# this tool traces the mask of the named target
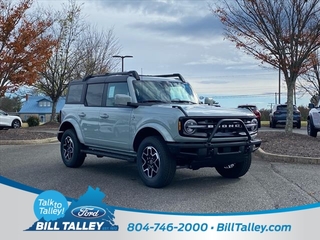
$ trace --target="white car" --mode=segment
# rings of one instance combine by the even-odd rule
[[[7,128],[20,128],[22,124],[22,121],[20,117],[16,116],[10,115],[7,113],[1,110],[0,111],[0,129]]]

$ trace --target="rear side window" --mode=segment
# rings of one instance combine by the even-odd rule
[[[104,88],[104,84],[102,83],[100,84],[89,84],[87,88],[86,98],[86,105],[89,106],[101,106],[102,102]]]
[[[75,103],[73,104],[81,103],[82,94],[83,90],[83,84],[74,84],[76,85],[71,85],[69,86],[68,95],[66,101],[66,103]]]

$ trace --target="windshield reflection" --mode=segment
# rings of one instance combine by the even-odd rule
[[[133,81],[133,84],[138,103],[149,102],[172,103],[172,102],[177,103],[198,103],[198,99],[196,95],[193,91],[189,83],[182,82],[164,81],[150,81],[145,80],[141,81]]]

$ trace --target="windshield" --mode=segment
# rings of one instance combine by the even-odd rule
[[[198,103],[198,99],[196,95],[193,91],[189,83],[182,82],[166,81],[150,81],[145,80],[141,81],[133,81],[133,84],[135,91],[138,103],[149,102],[155,102],[170,103],[174,102],[185,103]]]

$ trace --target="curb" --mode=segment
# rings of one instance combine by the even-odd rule
[[[263,150],[260,147],[258,150],[254,152],[254,153],[262,159],[266,161],[273,162],[279,162],[292,163],[311,164],[320,164],[320,158],[307,157],[297,156],[283,155],[268,153]]]
[[[57,137],[53,137],[51,138],[42,139],[24,140],[0,140],[0,145],[31,145],[45,143],[51,143],[58,142],[58,141]]]

